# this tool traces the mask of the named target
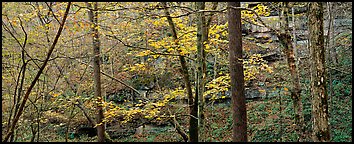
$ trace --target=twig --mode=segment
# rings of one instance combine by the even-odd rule
[[[198,119],[198,118],[192,115],[186,114],[182,115],[178,115],[177,117],[188,116],[189,117],[193,117],[194,119]]]
[[[174,115],[173,117],[169,119],[169,122],[174,126],[177,131],[177,133],[181,135],[185,142],[188,142],[188,134],[187,136],[186,132],[184,132],[182,128],[176,119],[176,118]],[[168,109],[169,114],[171,115],[171,111]]]
[[[24,48],[25,48],[24,45],[22,45],[15,35],[11,31],[7,26],[4,21],[2,21],[2,25],[3,25],[5,30],[12,36],[19,45],[24,52],[25,52],[26,56],[28,56],[31,60],[32,58],[29,54]],[[34,62],[37,67],[40,68],[40,66],[35,62]],[[10,26],[12,26],[12,25],[9,21]],[[15,31],[14,31],[15,33],[17,32]]]
[[[161,55],[176,56],[182,56],[186,57],[186,58],[191,60],[194,61],[194,59],[186,56],[184,55],[176,54],[164,53],[156,52],[153,50],[148,48],[142,47],[134,46],[127,44],[117,37],[113,35],[105,35],[107,36],[115,39],[122,43],[123,45],[127,47],[141,49],[146,50],[150,50],[152,53],[152,55]]]
[[[131,86],[120,80],[102,71],[100,71],[102,74],[112,79],[117,81],[125,86],[126,86],[134,91],[140,95],[142,94],[137,90]],[[88,66],[92,68],[94,66],[91,66],[91,65],[81,61],[74,58],[71,59],[74,59],[79,62]],[[148,99],[144,98],[145,99],[147,100]]]
[[[234,7],[230,6],[227,8],[230,8],[244,10],[250,11],[256,15],[257,20],[259,20],[260,21],[262,25],[271,30],[271,32],[275,33],[277,36],[279,34],[278,30],[276,30],[266,24],[265,23],[258,14],[257,12],[256,12],[252,9],[241,7]]]
[[[351,76],[352,72],[349,72],[341,70],[340,70],[337,68],[329,66],[325,67],[327,68],[341,72],[349,75],[350,74]]]
[[[51,12],[51,13],[58,23],[61,24],[59,20],[54,13],[54,12],[51,7],[52,6],[48,5],[47,1],[46,4]]]
[[[70,9],[71,2],[69,2],[66,9],[62,22],[58,30],[57,35],[56,35],[53,43],[49,50],[48,54],[47,52],[46,60],[40,68],[31,84],[27,90],[22,102],[19,108],[19,110],[14,119],[12,123],[11,127],[9,131],[6,135],[3,141],[3,142],[7,142],[9,138],[14,132],[14,130],[19,119],[23,112],[25,105],[32,90],[36,83],[43,71],[47,64],[48,60],[50,57],[53,51],[60,36],[64,26],[68,13]]]

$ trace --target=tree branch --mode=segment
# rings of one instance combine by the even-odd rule
[[[39,78],[47,64],[48,60],[50,57],[53,51],[60,36],[64,26],[68,13],[70,9],[71,2],[69,2],[66,9],[63,19],[56,36],[52,45],[50,48],[46,58],[46,61],[43,63],[34,79],[31,84],[27,90],[22,102],[20,106],[19,110],[14,119],[12,123],[11,127],[9,131],[6,135],[3,141],[3,142],[7,142],[9,138],[13,133],[17,123],[19,119],[23,112],[25,105],[32,90]]]
[[[127,87],[131,89],[135,92],[139,94],[140,95],[142,94],[137,90],[131,86],[120,80],[102,71],[99,72],[106,76],[116,81],[117,81]],[[76,59],[71,57],[66,57],[72,59],[73,59],[92,68],[94,66],[91,66],[91,65]],[[147,100],[146,98],[143,99]]]
[[[263,26],[264,26],[270,30],[271,30],[271,32],[276,34],[277,36],[279,33],[279,31],[274,29],[266,24],[265,23],[258,14],[257,12],[256,12],[252,9],[241,7],[236,7],[228,6],[228,8],[237,9],[250,11],[256,15],[257,20],[259,20]]]
[[[163,53],[157,52],[151,49],[144,47],[133,46],[128,44],[127,44],[120,39],[114,35],[105,35],[112,38],[113,38],[117,40],[125,46],[128,47],[133,48],[146,50],[150,50],[153,54],[154,55],[161,55],[176,56],[182,56],[186,57],[186,58],[194,61],[195,60],[191,58],[184,55],[177,54]]]

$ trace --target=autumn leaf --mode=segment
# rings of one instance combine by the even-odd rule
[[[288,88],[285,87],[284,90],[287,91],[288,91]]]
[[[261,90],[257,90],[261,93],[265,93],[267,91],[263,89],[259,89]]]

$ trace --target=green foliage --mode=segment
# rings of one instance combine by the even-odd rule
[[[349,98],[349,92],[347,94],[346,91],[352,91],[351,90],[351,83],[346,82],[348,81],[335,80],[332,84],[333,84],[334,93],[333,97],[331,97],[329,102],[330,104],[329,111],[330,115],[330,119],[329,119],[331,126],[331,140],[333,141],[340,142],[351,141],[352,139],[351,135],[352,133],[352,100],[350,96]]]
[[[146,141],[147,142],[154,142],[154,139],[157,137],[154,135],[149,135]]]

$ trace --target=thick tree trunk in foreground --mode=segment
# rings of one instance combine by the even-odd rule
[[[244,78],[242,54],[242,44],[241,21],[241,10],[237,9],[229,8],[228,11],[228,19],[229,27],[228,25],[229,39],[229,57],[230,65],[231,87],[232,105],[233,121],[232,142],[247,142],[247,126],[246,103],[246,99],[244,93]],[[228,7],[240,7],[240,2],[228,2]]]
[[[88,13],[89,14],[89,18],[93,26],[91,29],[92,34],[93,38],[93,50],[94,58],[93,63],[94,75],[93,80],[94,78],[94,94],[97,101],[97,113],[96,118],[97,124],[97,128],[98,142],[104,142],[105,140],[104,136],[105,130],[103,119],[104,118],[103,111],[101,104],[103,100],[101,93],[101,89],[100,70],[100,43],[98,29],[98,14],[97,7],[98,3],[96,2],[95,1],[93,11],[91,6],[88,2],[87,5],[90,9],[91,8]]]
[[[312,137],[313,141],[318,142],[326,142],[330,140],[330,132],[328,122],[328,97],[326,89],[325,65],[324,46],[323,18],[323,6],[321,2],[314,2],[309,4],[309,17],[308,15],[309,23],[310,40],[311,64],[311,83],[312,105],[313,127],[313,132]]]
[[[304,118],[302,112],[303,107],[300,94],[301,94],[301,88],[299,79],[299,75],[298,71],[296,67],[294,48],[292,44],[291,35],[289,25],[289,18],[288,20],[289,12],[289,3],[287,2],[283,2],[282,8],[283,14],[281,17],[281,31],[278,37],[281,43],[284,47],[284,50],[286,54],[287,61],[290,71],[292,83],[291,92],[291,97],[293,101],[293,104],[295,116],[296,131],[299,137],[298,141],[302,141],[304,138],[304,134],[302,129],[304,126]]]

